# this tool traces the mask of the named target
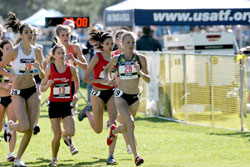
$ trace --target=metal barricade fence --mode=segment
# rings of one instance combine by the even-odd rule
[[[143,88],[141,104],[139,110],[148,114],[160,117],[168,118],[187,123],[229,129],[248,131],[248,123],[250,127],[250,120],[247,122],[246,103],[247,105],[249,91],[248,90],[247,77],[245,69],[246,62],[243,59],[241,64],[240,61],[236,61],[236,55],[208,54],[180,53],[166,52],[139,52],[146,56],[148,64],[148,68],[150,72],[151,80],[150,84],[140,83]]]

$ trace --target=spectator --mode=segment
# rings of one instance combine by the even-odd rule
[[[146,26],[144,27],[143,28],[143,34],[140,39],[136,41],[136,50],[151,51],[162,51],[162,47],[159,42],[160,41],[158,41],[152,37],[152,32],[153,32],[150,27],[151,26]]]

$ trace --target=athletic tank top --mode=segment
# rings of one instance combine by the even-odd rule
[[[76,58],[76,56],[74,54],[72,45],[69,45],[67,55],[70,53]],[[76,67],[78,65],[75,63],[70,59],[69,60],[67,56],[66,58],[66,63],[68,63]]]
[[[97,52],[96,55],[97,55],[99,59],[98,62],[94,68],[94,79],[104,79],[104,75],[103,71],[105,66],[110,62],[108,61],[106,61],[103,57],[102,53],[101,52]],[[96,87],[106,89],[110,89],[114,88],[114,86],[112,87],[108,86],[108,84],[106,83],[92,83],[90,84]],[[112,76],[111,78],[113,78]]]
[[[36,59],[35,52],[35,47],[31,45],[31,51],[30,55],[26,55],[24,54],[20,44],[17,46],[18,50],[18,54],[16,58],[12,63],[13,70],[16,75],[31,74],[37,71],[32,64],[34,63]]]
[[[65,72],[61,73],[57,73],[59,72],[57,71],[54,63],[53,63],[50,65],[51,69],[49,79],[55,81],[53,82],[55,83],[50,86],[51,90],[49,100],[55,102],[67,102],[72,101],[72,90],[71,92],[72,87],[71,83],[72,79],[72,75],[70,67],[70,66],[68,63]]]
[[[137,61],[141,68],[141,65],[138,55],[137,56],[134,52],[132,59],[130,60],[126,60],[124,56],[124,54],[120,54],[120,55],[117,62],[116,66],[117,70],[117,76],[121,78],[120,79],[124,80],[133,79],[139,78],[139,76],[137,72],[135,66],[134,68],[134,63]]]

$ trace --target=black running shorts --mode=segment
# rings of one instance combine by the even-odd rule
[[[62,119],[66,117],[71,115],[73,116],[74,114],[72,109],[73,107],[73,103],[72,101],[68,102],[55,102],[49,101],[48,104],[48,111],[50,120],[52,118],[62,118]]]

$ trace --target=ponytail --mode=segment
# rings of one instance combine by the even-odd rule
[[[24,28],[25,27],[30,27],[30,25],[26,23],[22,24],[20,20],[16,17],[15,13],[11,12],[9,12],[8,15],[8,19],[6,24],[4,25],[8,28],[6,29],[11,28],[13,29],[11,30],[15,33],[19,33],[17,32],[22,33]]]
[[[95,47],[97,49],[102,49],[102,48],[101,44],[108,38],[113,38],[111,34],[110,33],[98,30],[93,27],[91,27],[88,29],[89,39],[89,43]]]

